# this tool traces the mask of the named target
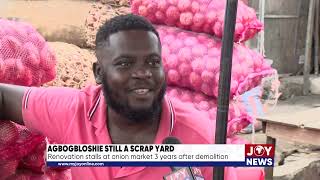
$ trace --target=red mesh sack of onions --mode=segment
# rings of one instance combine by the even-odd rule
[[[159,33],[162,45],[162,56],[164,68],[167,76],[168,85],[173,85],[181,87],[185,87],[205,94],[209,96],[217,97],[218,93],[218,87],[220,67],[220,57],[222,44],[220,40],[215,39],[211,36],[201,33],[196,33],[182,30],[177,28],[165,26],[157,26],[157,30]],[[260,84],[263,77],[273,74],[276,72],[264,59],[262,55],[242,45],[235,43],[233,51],[232,77],[231,82],[231,91],[230,96],[239,95]]]
[[[70,171],[65,168],[47,168],[45,162],[45,153],[47,141],[46,141],[45,137],[30,131],[23,126],[14,123],[9,121],[0,121],[0,177],[4,179],[13,179],[26,178],[30,179],[35,178],[49,180],[65,180],[70,179],[71,175]]]
[[[47,169],[45,172],[45,174],[30,172],[32,171],[24,171],[26,170],[20,171],[12,175],[5,179],[7,180],[70,180],[72,179],[71,175],[71,171],[70,169],[62,171],[58,171],[51,169]]]
[[[30,86],[39,86],[54,79],[56,74],[55,69],[56,60],[54,54],[51,50],[43,37],[30,25],[24,22],[12,21],[4,19],[0,19],[0,82],[3,83]]]
[[[185,88],[181,88],[172,86],[168,86],[167,90],[167,94],[170,98],[174,98],[179,100],[185,103],[192,103],[193,107],[196,109],[201,111],[201,112],[206,114],[208,118],[212,120],[216,120],[217,104],[216,105],[217,99],[207,96],[202,93],[197,92],[189,90]],[[247,126],[252,122],[252,118],[247,113],[245,107],[240,104],[236,102],[230,101],[228,121],[227,132],[228,137],[230,137],[238,132]]]
[[[9,121],[0,121],[0,177],[8,177],[13,174],[15,174],[16,170],[19,164],[21,159],[26,156],[37,148],[37,146],[45,140],[43,136],[36,134],[32,133],[23,126],[13,123]]]
[[[46,145],[48,142],[53,143],[43,139],[35,148],[20,160],[18,168],[14,173],[9,176],[6,180],[27,179],[49,180],[71,180],[71,173],[70,169],[62,168],[50,168],[46,167],[45,160],[45,155]]]
[[[55,56],[42,36],[30,25],[26,23],[1,19],[0,20],[0,83],[4,83],[28,86],[39,86],[55,78],[55,65],[56,61]],[[45,137],[30,131],[25,127],[9,121],[0,121],[0,177],[4,179],[18,179],[21,177],[19,176],[31,179],[36,176],[49,174],[51,173],[61,175],[58,179],[64,176],[65,172],[60,172],[50,169],[45,169],[45,163],[44,154],[46,146]]]
[[[224,30],[224,21],[226,0],[131,0],[131,11],[135,14],[145,17],[155,24],[159,24],[177,27],[182,29],[205,33],[221,38]],[[243,2],[239,0],[238,6],[235,30],[235,42],[242,42],[251,38],[256,34],[263,29],[263,25],[257,18],[255,10],[247,5]]]

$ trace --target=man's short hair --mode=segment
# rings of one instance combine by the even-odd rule
[[[116,33],[120,31],[129,30],[139,30],[150,31],[154,33],[158,38],[160,43],[160,38],[158,33],[155,28],[148,20],[143,17],[131,14],[127,14],[129,15],[123,15],[117,16],[111,19],[99,28],[98,32],[97,32],[95,44],[96,44],[96,49],[97,49],[104,46],[108,41],[110,35]]]

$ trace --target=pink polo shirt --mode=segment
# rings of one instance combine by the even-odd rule
[[[106,103],[100,86],[89,86],[81,90],[55,87],[49,88],[31,88],[25,93],[23,101],[23,117],[25,125],[30,129],[37,131],[59,143],[72,144],[111,144],[111,142],[107,126]],[[177,100],[171,100],[166,96],[163,105],[163,110],[159,127],[154,143],[160,145],[163,139],[169,136],[176,136],[183,144],[212,144],[214,135],[213,128],[214,124],[208,118],[203,116],[200,112],[192,108],[190,104],[183,103]],[[170,167],[95,167],[85,167],[77,168],[71,168],[73,180],[97,180],[108,179],[131,180],[135,179],[152,180],[162,180],[164,176],[171,172]],[[202,172],[206,179],[212,179],[212,167],[208,168],[201,168]]]

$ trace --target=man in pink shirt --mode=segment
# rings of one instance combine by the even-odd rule
[[[166,83],[161,58],[161,45],[158,34],[154,27],[142,17],[131,15],[126,15],[113,18],[101,27],[96,38],[96,55],[98,60],[93,66],[94,73],[98,86],[89,86],[81,90],[57,87],[47,88],[32,88],[10,85],[0,84],[0,119],[10,119],[20,124],[24,124],[30,129],[41,133],[59,143],[82,144],[80,143],[94,144],[98,143],[105,144],[160,144],[167,136],[176,136],[183,144],[212,144],[214,139],[214,124],[207,117],[203,117],[201,113],[188,105],[176,100],[171,100],[165,96]],[[130,180],[137,179],[154,180],[161,179],[171,171],[169,167],[72,167],[72,179],[79,180],[121,179]],[[212,167],[200,168],[205,179],[212,179]]]
[[[164,95],[166,87],[165,76],[161,59],[161,46],[158,33],[151,24],[142,17],[131,15],[115,17],[102,26],[97,35],[96,42],[96,54],[98,61],[92,66],[98,86],[89,86],[81,90],[57,87],[47,88],[25,87],[0,84],[0,105],[1,119],[10,119],[26,126],[30,129],[38,132],[60,143],[84,143],[93,144],[97,143],[108,144],[132,144],[136,143],[143,144],[161,143],[167,136],[175,136],[183,143],[209,144],[213,141],[213,129],[206,117],[202,119],[200,114],[180,102],[171,100]],[[74,180],[115,179],[161,179],[171,171],[169,167],[77,167],[71,169]],[[212,168],[202,168],[202,172],[206,178],[211,179],[212,175]]]

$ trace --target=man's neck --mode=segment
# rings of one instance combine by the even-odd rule
[[[110,136],[111,140],[112,138],[112,143],[117,144],[149,144],[153,143],[157,132],[160,120],[161,114],[157,115],[154,119],[148,119],[137,122],[131,120],[118,113],[111,108],[108,108],[108,128]]]

